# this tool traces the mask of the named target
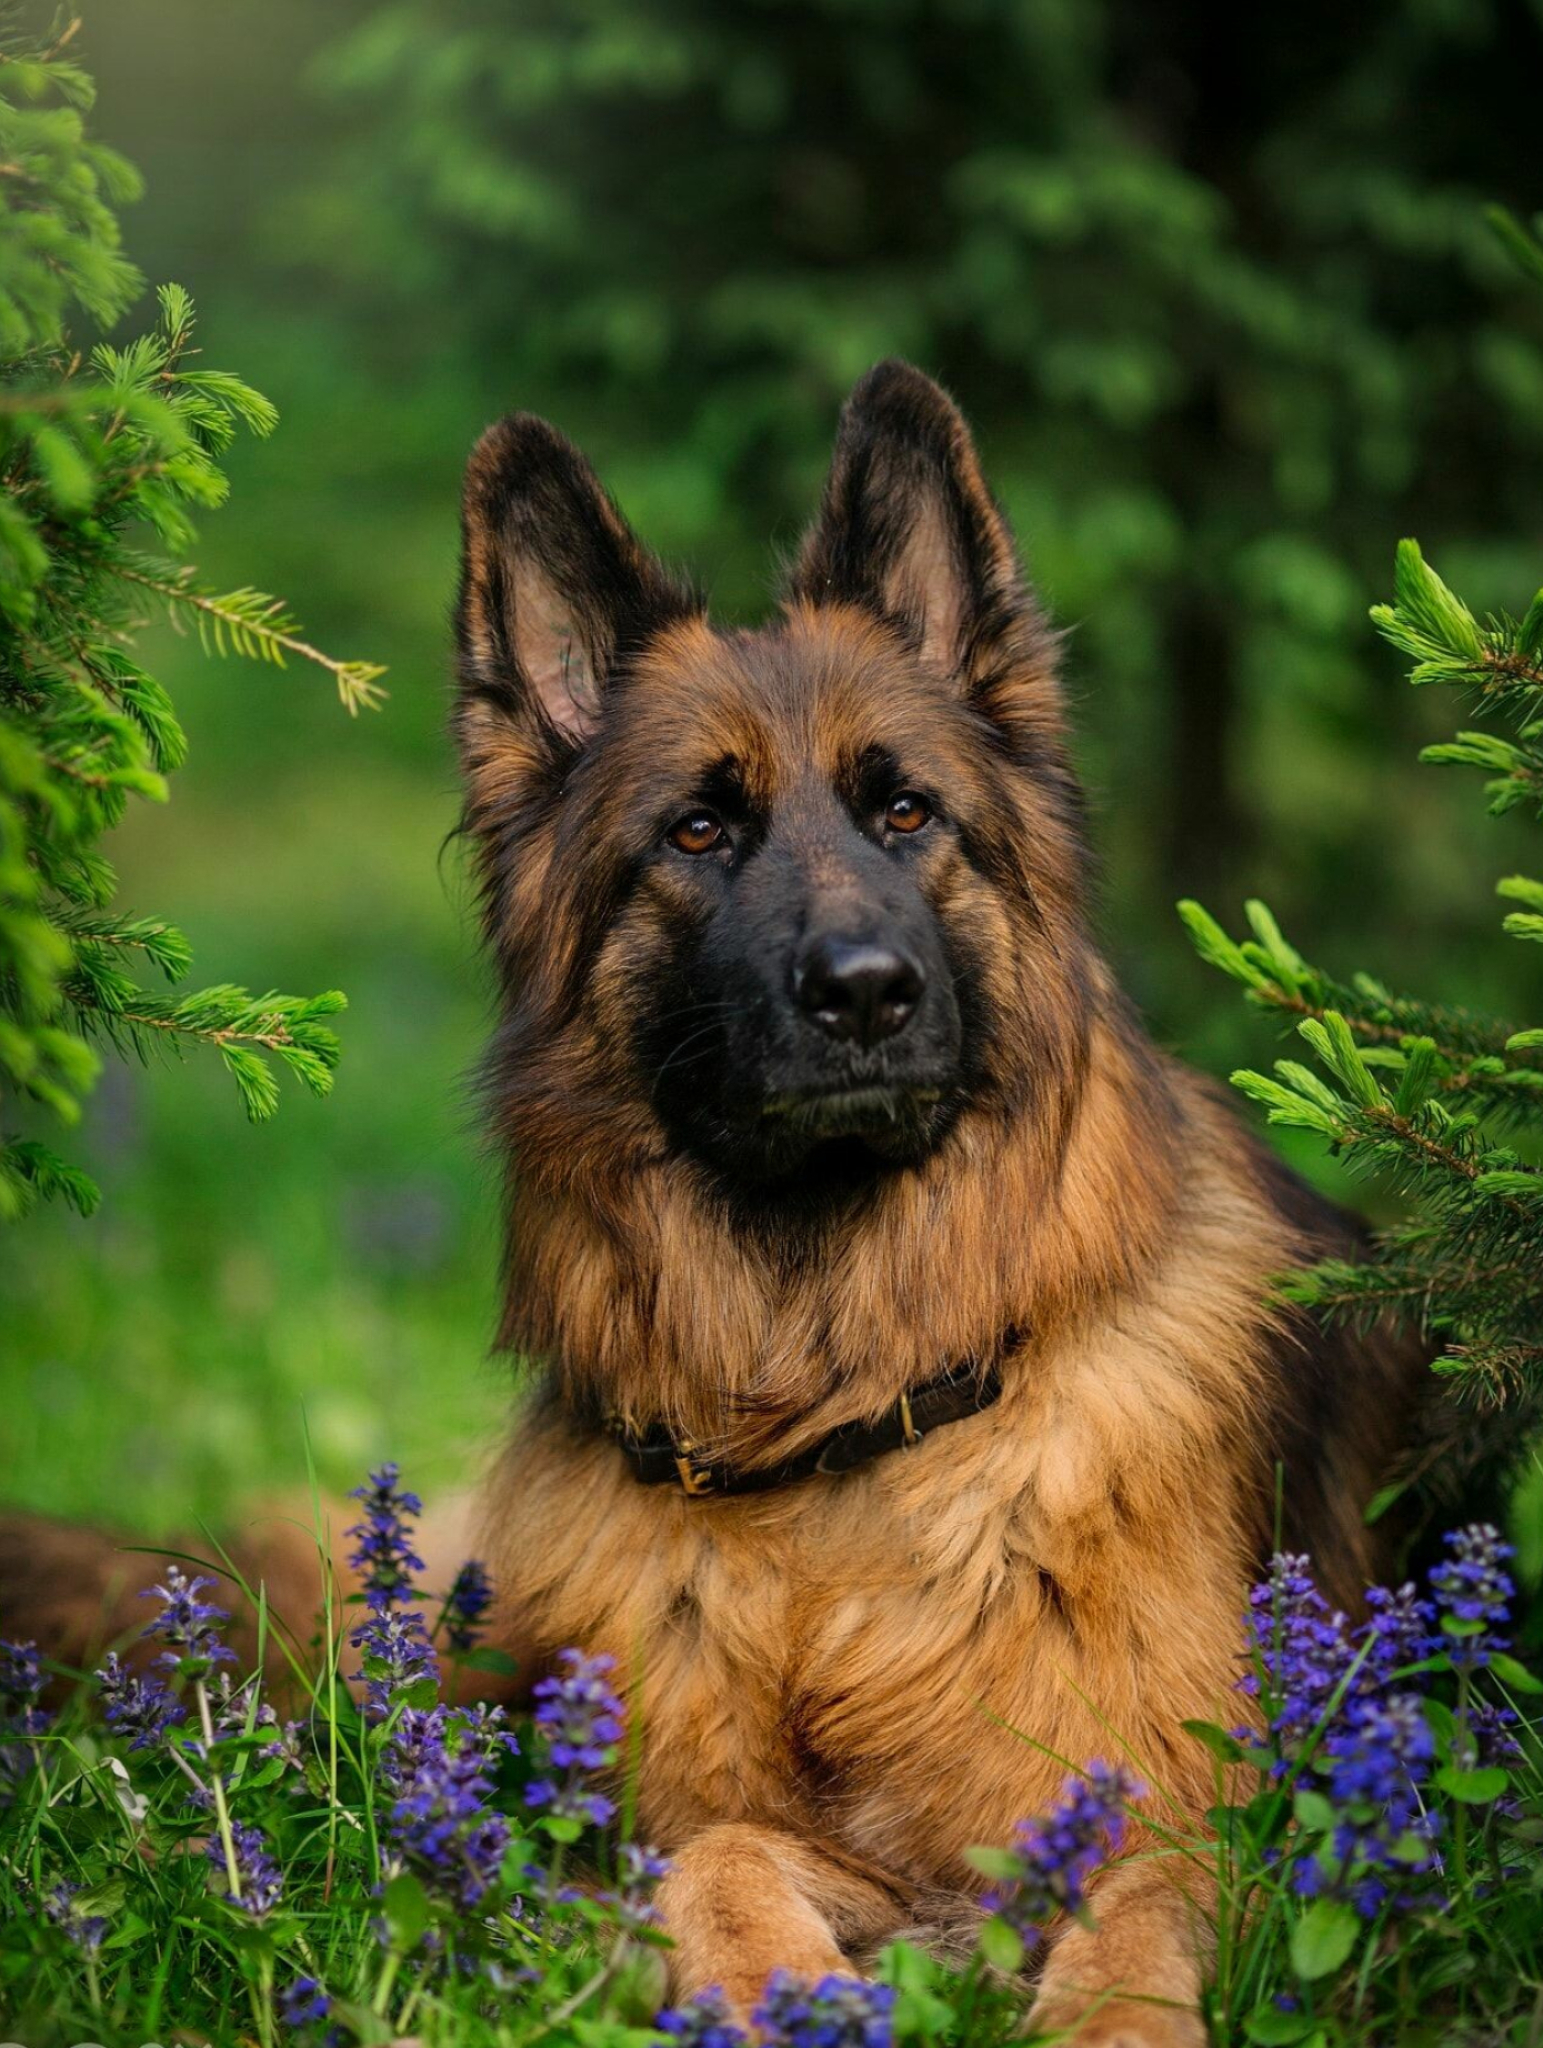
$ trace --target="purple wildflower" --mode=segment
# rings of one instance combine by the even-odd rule
[[[622,1737],[624,1708],[607,1681],[615,1660],[606,1654],[587,1657],[576,1648],[560,1652],[559,1662],[566,1667],[564,1674],[543,1679],[533,1690],[538,1704],[533,1718],[545,1742],[550,1774],[526,1786],[526,1802],[558,1817],[578,1819],[603,1827],[614,1814],[614,1802],[584,1786],[585,1779],[614,1761],[614,1747]]]
[[[1460,1669],[1477,1669],[1487,1664],[1492,1654],[1508,1647],[1509,1635],[1503,1632],[1515,1586],[1503,1564],[1515,1554],[1492,1524],[1472,1524],[1445,1537],[1453,1555],[1430,1572],[1430,1584],[1438,1605],[1444,1634],[1453,1639],[1447,1646],[1454,1665]]]
[[[426,1568],[413,1547],[414,1535],[407,1519],[422,1514],[421,1498],[409,1491],[397,1489],[400,1467],[392,1460],[368,1475],[368,1485],[353,1489],[349,1496],[363,1503],[363,1518],[344,1533],[359,1540],[349,1559],[350,1566],[364,1574],[366,1594],[388,1594],[392,1601],[417,1597],[412,1579]]]
[[[1431,1633],[1436,1611],[1411,1582],[1394,1591],[1375,1586],[1366,1593],[1368,1620],[1354,1629],[1343,1612],[1331,1609],[1315,1584],[1307,1557],[1276,1554],[1269,1578],[1251,1591],[1248,1633],[1257,1667],[1239,1681],[1240,1690],[1262,1699],[1277,1753],[1270,1769],[1283,1776],[1315,1739],[1327,1741],[1335,1729],[1354,1727],[1361,1702],[1380,1695],[1398,1672],[1430,1655],[1437,1642]]]
[[[614,1890],[601,1892],[598,1896],[600,1903],[610,1908],[620,1926],[632,1931],[658,1924],[658,1913],[651,1894],[671,1868],[670,1862],[655,1851],[633,1842],[622,1844],[618,1854],[617,1884]]]
[[[272,1709],[265,1705],[259,1712],[258,1726],[271,1732],[271,1739],[260,1748],[257,1754],[264,1761],[277,1761],[286,1769],[303,1775],[306,1763],[301,1741],[308,1725],[302,1720],[280,1721]]]
[[[203,1575],[189,1579],[175,1563],[168,1566],[165,1584],[146,1589],[141,1597],[161,1599],[162,1611],[143,1630],[144,1636],[157,1638],[169,1646],[158,1660],[171,1669],[185,1662],[209,1664],[234,1661],[234,1653],[221,1639],[218,1625],[229,1618],[226,1610],[197,1598],[200,1591],[216,1584],[214,1579]]]
[[[109,1653],[103,1666],[94,1674],[101,1691],[106,1722],[117,1734],[129,1738],[131,1749],[138,1750],[156,1746],[170,1729],[185,1720],[185,1711],[162,1680],[153,1675],[141,1678],[125,1667],[116,1652]]]
[[[474,1705],[457,1710],[457,1716],[464,1730],[464,1739],[478,1746],[486,1762],[491,1765],[501,1750],[511,1755],[519,1755],[519,1745],[514,1733],[507,1728],[505,1710],[500,1706],[480,1701]]]
[[[305,1725],[302,1721],[281,1722],[273,1706],[260,1698],[260,1679],[256,1674],[237,1685],[222,1671],[210,1689],[211,1722],[216,1742],[244,1737],[249,1732],[270,1737],[255,1753],[264,1761],[276,1759],[293,1770],[303,1771],[304,1760],[300,1744]],[[203,1746],[197,1742],[189,1746],[202,1757]]]
[[[41,1667],[35,1642],[17,1642],[0,1639],[0,1702],[7,1710],[29,1711],[35,1708],[43,1686]]]
[[[1400,1671],[1429,1657],[1439,1644],[1432,1633],[1435,1621],[1435,1608],[1410,1581],[1395,1591],[1378,1586],[1369,1587],[1364,1597],[1369,1619],[1356,1636],[1357,1647],[1364,1642],[1369,1645],[1364,1671],[1366,1685],[1382,1685],[1392,1681]]]
[[[493,1597],[492,1583],[482,1562],[469,1558],[460,1568],[446,1601],[444,1620],[448,1640],[454,1653],[465,1654],[474,1648],[482,1631],[482,1623]]]
[[[263,1921],[278,1903],[283,1890],[283,1873],[269,1853],[266,1839],[258,1828],[235,1825],[232,1831],[235,1865],[240,1887],[239,1896],[230,1887],[223,1842],[217,1833],[208,1842],[205,1854],[223,1882],[222,1897],[258,1923]]]
[[[82,1909],[74,1903],[80,1887],[66,1880],[55,1885],[43,1902],[44,1913],[49,1922],[60,1929],[72,1943],[88,1953],[94,1953],[100,1946],[107,1929],[107,1919]]]
[[[298,2033],[327,2019],[332,2011],[332,1999],[313,1976],[300,1976],[279,1995],[278,2005],[279,2017],[287,2030]]]
[[[33,1739],[47,1731],[51,1717],[39,1704],[44,1680],[35,1643],[0,1640],[0,1799],[37,1760]]]
[[[369,1475],[369,1483],[351,1494],[364,1505],[364,1518],[345,1533],[358,1540],[348,1562],[363,1574],[369,1618],[350,1634],[350,1643],[365,1656],[365,1715],[376,1722],[388,1718],[396,1691],[424,1679],[438,1680],[439,1666],[422,1617],[415,1604],[422,1596],[413,1580],[424,1568],[408,1518],[422,1513],[418,1495],[398,1488],[399,1465],[389,1461]]]
[[[1436,1833],[1439,1819],[1423,1810],[1423,1791],[1434,1757],[1434,1739],[1419,1696],[1407,1693],[1358,1704],[1351,1725],[1336,1729],[1325,1742],[1323,1761],[1329,1794],[1339,1811],[1339,1822],[1317,1860],[1300,1861],[1292,1881],[1298,1895],[1315,1896],[1331,1890],[1345,1895],[1363,1917],[1372,1918],[1389,1898],[1405,1896],[1412,1881],[1437,1867]]]
[[[1239,1682],[1240,1690],[1261,1699],[1280,1754],[1272,1768],[1282,1775],[1317,1729],[1356,1655],[1346,1615],[1330,1609],[1312,1578],[1309,1559],[1279,1552],[1272,1560],[1270,1578],[1252,1589],[1247,1621],[1251,1647],[1259,1669],[1247,1672]]]
[[[1324,1745],[1330,1793],[1340,1803],[1363,1802],[1390,1809],[1408,1810],[1411,1774],[1422,1774],[1434,1753],[1433,1737],[1418,1696],[1400,1693],[1363,1709],[1354,1728],[1335,1732]]]
[[[475,1907],[498,1878],[511,1835],[508,1820],[487,1805],[494,1785],[488,1773],[493,1744],[488,1740],[486,1720],[436,1709],[406,1710],[386,1746],[382,1765],[387,1784],[397,1794],[388,1819],[388,1833],[398,1858],[418,1872],[430,1887],[467,1909]]]
[[[395,1692],[422,1679],[437,1680],[440,1667],[417,1608],[400,1611],[384,1605],[350,1635],[353,1646],[363,1651],[366,1660],[365,1679],[365,1711],[367,1718],[379,1722],[389,1717]]]
[[[779,1969],[771,1974],[753,2018],[762,2040],[779,2048],[890,2048],[893,2036],[894,1987],[836,1974],[827,1975],[811,1988],[793,1973]]]
[[[730,2020],[721,1988],[714,1986],[703,1990],[679,2007],[663,2009],[656,2016],[655,2024],[659,2031],[683,2048],[740,2048],[747,2040],[746,2034]]]
[[[1059,1803],[1046,1815],[1019,1822],[1010,1848],[1018,1867],[1013,1878],[985,1899],[986,1907],[1009,1923],[1029,1945],[1038,1939],[1048,1921],[1061,1911],[1075,1911],[1082,1901],[1089,1876],[1120,1844],[1124,1828],[1124,1806],[1144,1795],[1144,1788],[1124,1768],[1094,1761],[1081,1778],[1067,1778]]]
[[[1520,1718],[1515,1710],[1501,1703],[1484,1699],[1471,1699],[1468,1706],[1466,1718],[1474,1762],[1485,1767],[1511,1768],[1524,1760],[1524,1751],[1515,1731],[1520,1725]]]
[[[449,1710],[440,1704],[428,1709],[404,1708],[399,1714],[381,1756],[381,1776],[388,1789],[399,1793],[441,1752],[444,1742]]]

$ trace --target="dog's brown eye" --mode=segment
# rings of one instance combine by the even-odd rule
[[[915,791],[901,791],[890,800],[885,813],[885,823],[890,830],[904,834],[914,833],[927,823],[932,814],[926,799]]]
[[[691,855],[706,854],[721,845],[725,838],[724,830],[717,818],[707,811],[698,811],[686,815],[673,826],[668,835],[670,841],[678,850]]]

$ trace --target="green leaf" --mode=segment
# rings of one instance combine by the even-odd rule
[[[1298,2012],[1284,2012],[1271,2004],[1259,2008],[1245,2021],[1244,2030],[1247,2040],[1260,2044],[1260,2048],[1287,2048],[1304,2041],[1314,2028],[1315,2022],[1311,2015]]]
[[[1389,1484],[1374,1494],[1363,1513],[1363,1522],[1369,1526],[1375,1524],[1408,1490],[1410,1481],[1400,1480]]]
[[[1298,1031],[1346,1088],[1352,1098],[1364,1107],[1380,1107],[1383,1101],[1382,1092],[1373,1074],[1366,1064],[1343,1015],[1330,1009],[1321,1019],[1307,1018],[1299,1024]]]
[[[74,1893],[70,1901],[72,1912],[83,1917],[111,1918],[122,1909],[127,1895],[126,1883],[122,1876],[115,1875],[88,1886],[84,1886]]]
[[[278,1084],[266,1061],[249,1047],[224,1042],[219,1049],[224,1064],[235,1080],[248,1119],[253,1122],[267,1121],[278,1108]]]
[[[1436,1076],[1436,1045],[1428,1036],[1412,1040],[1405,1050],[1403,1070],[1395,1096],[1395,1109],[1401,1116],[1410,1117],[1421,1107],[1431,1092]]]
[[[1219,1761],[1225,1764],[1241,1763],[1245,1758],[1245,1751],[1236,1738],[1215,1724],[1203,1720],[1189,1719],[1181,1723],[1183,1730],[1199,1742]]]
[[[1256,898],[1245,901],[1245,913],[1259,945],[1269,958],[1272,968],[1283,985],[1294,991],[1305,981],[1313,979],[1313,971],[1282,935],[1273,915],[1265,904]]]
[[[1177,905],[1177,911],[1201,957],[1212,965],[1251,987],[1264,987],[1268,977],[1247,958],[1241,949],[1199,903],[1191,899],[1183,899]]]
[[[1014,1974],[1023,1966],[1025,1952],[1023,1940],[1014,1928],[999,1916],[993,1915],[984,1922],[979,1931],[978,1946],[980,1954],[989,1966],[1005,1975]]]
[[[1543,883],[1518,874],[1503,878],[1496,886],[1496,893],[1505,899],[1524,902],[1535,910],[1543,911]]]
[[[1395,567],[1395,598],[1398,620],[1460,660],[1478,662],[1485,652],[1483,639],[1471,612],[1424,560],[1417,541],[1407,538],[1398,544]]]
[[[419,1879],[410,1872],[402,1871],[388,1881],[381,1895],[382,1911],[392,1949],[399,1954],[411,1953],[430,1926],[430,1911],[428,1897]]]
[[[1432,1731],[1439,1756],[1449,1757],[1456,1737],[1457,1730],[1455,1717],[1451,1709],[1442,1701],[1432,1698],[1426,1698],[1421,1701],[1421,1711]]]
[[[612,1981],[611,1992],[613,2008],[618,2019],[640,2028],[648,2026],[654,2014],[668,2002],[668,1967],[665,1955],[658,1949],[635,1942],[628,1947]]]
[[[1354,1948],[1361,1930],[1361,1923],[1353,1909],[1344,1902],[1327,1898],[1315,1900],[1292,1928],[1289,1945],[1292,1968],[1302,1980],[1312,1982],[1332,1974],[1342,1966]]]
[[[1511,1691],[1528,1695],[1543,1694],[1543,1680],[1509,1654],[1502,1652],[1492,1652],[1488,1667],[1495,1677]]]
[[[1435,1784],[1450,1797],[1465,1805],[1489,1805],[1504,1794],[1511,1782],[1509,1774],[1499,1767],[1467,1768],[1446,1764],[1435,1773]]]
[[[1475,1192],[1485,1196],[1503,1198],[1510,1200],[1543,1203],[1543,1173],[1518,1168],[1488,1171],[1474,1176],[1473,1187]]]
[[[1339,1119],[1330,1111],[1276,1080],[1251,1070],[1235,1070],[1230,1077],[1232,1085],[1265,1108],[1270,1123],[1284,1126],[1304,1128],[1332,1138],[1339,1133]]]
[[[334,1997],[332,2007],[332,2017],[346,2027],[361,2048],[383,2048],[397,2038],[397,2030],[387,2020],[378,2015],[368,2005]]]
[[[1324,1795],[1309,1788],[1299,1788],[1293,1795],[1293,1814],[1299,1825],[1307,1832],[1313,1834],[1324,1834],[1332,1831],[1337,1824],[1338,1816],[1333,1805]]]
[[[466,1669],[509,1677],[516,1676],[520,1668],[517,1661],[506,1652],[491,1646],[480,1646],[464,1654],[458,1660]]]
[[[124,1912],[114,1930],[102,1943],[103,1950],[115,1950],[132,1946],[152,1931],[149,1922],[132,1910]]]

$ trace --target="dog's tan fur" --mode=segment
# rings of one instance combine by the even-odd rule
[[[1179,1723],[1236,1720],[1245,1593],[1272,1532],[1276,1460],[1286,1461],[1287,1508],[1340,1598],[1352,1599],[1372,1565],[1360,1512],[1407,1428],[1420,1360],[1387,1338],[1325,1340],[1268,1304],[1271,1275],[1349,1237],[1334,1216],[1288,1185],[1210,1086],[1157,1052],[1134,1025],[1090,937],[1053,652],[957,413],[916,373],[891,367],[853,401],[826,504],[778,627],[762,635],[720,635],[641,550],[567,445],[526,419],[490,430],[468,471],[459,735],[495,953],[511,1002],[489,1083],[493,1130],[511,1159],[506,1344],[549,1366],[481,1499],[505,1640],[532,1674],[566,1643],[612,1652],[641,1728],[640,1828],[675,1860],[662,1892],[677,1993],[717,1982],[746,2009],[771,1968],[849,1969],[901,1926],[946,1919],[982,1885],[963,1855],[1053,1799],[1069,1762],[1128,1753],[1154,1789],[1152,1811],[1195,1823],[1214,1797],[1213,1763]],[[940,843],[926,881],[937,914],[969,927],[995,1022],[988,1085],[929,1156],[825,1221],[773,1237],[745,1227],[708,1173],[669,1144],[626,1047],[635,992],[661,961],[680,908],[661,869],[596,929],[597,863],[643,828],[662,790],[731,751],[766,805],[796,807],[805,778],[829,776],[879,725],[887,744],[1004,821],[992,860],[1023,887],[1000,887]],[[1090,2042],[1198,2042],[1204,1861],[1164,1854],[1140,1831],[1095,1888],[1096,1930],[1073,1926],[1052,1941],[1037,2016]],[[967,1357],[1000,1365],[999,1403],[857,1470],[750,1497],[700,1500],[636,1482],[596,1421],[603,1410],[664,1423],[738,1465],[770,1464]],[[885,491],[872,606],[838,593],[856,496]],[[630,637],[591,599],[600,559],[624,597]],[[840,862],[811,843],[812,885],[840,890]],[[973,614],[959,594],[959,557],[968,546],[979,569]],[[568,495],[522,480],[558,460]],[[979,743],[991,723],[1029,773]]]

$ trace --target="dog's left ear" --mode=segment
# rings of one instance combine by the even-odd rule
[[[790,585],[790,597],[816,605],[840,601],[865,606],[898,626],[931,666],[973,694],[993,694],[1003,662],[1019,664],[1047,688],[1052,683],[1051,639],[1023,575],[1008,524],[985,484],[969,429],[957,407],[936,383],[903,360],[889,360],[872,369],[855,387],[843,410],[821,510],[803,545]]]

